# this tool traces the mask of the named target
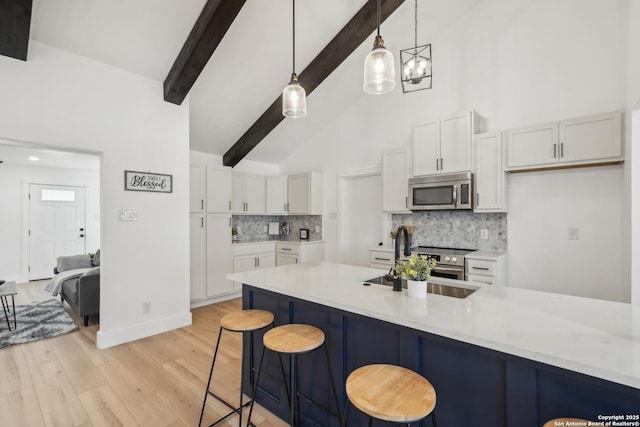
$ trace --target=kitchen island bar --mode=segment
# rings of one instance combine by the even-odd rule
[[[349,373],[361,366],[372,363],[397,364],[421,373],[434,385],[437,395],[436,411],[440,425],[509,426],[538,427],[555,417],[575,417],[598,421],[605,416],[623,416],[635,423],[640,412],[640,306],[511,288],[483,287],[464,299],[429,294],[426,300],[412,299],[383,285],[362,286],[364,281],[380,274],[381,270],[328,263],[306,263],[233,274],[227,277],[243,283],[243,307],[265,309],[274,313],[276,324],[305,323],[318,327],[325,332],[338,392],[344,404],[344,383]],[[331,397],[322,353],[312,353],[299,358],[299,386],[302,392],[327,406]],[[287,420],[288,404],[284,389],[277,381],[261,380],[257,401],[282,418]],[[302,425],[334,426],[339,423],[301,400]],[[265,359],[266,369],[273,377],[281,377],[279,360],[272,354]],[[351,413],[349,426],[367,425],[361,414]],[[253,378],[245,374],[244,391],[250,394]],[[262,347],[261,336],[255,335],[253,345],[257,355]],[[422,425],[431,426],[429,419]]]

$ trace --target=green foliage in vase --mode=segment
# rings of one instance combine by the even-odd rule
[[[396,262],[395,267],[396,277],[403,277],[410,280],[421,281],[429,280],[431,271],[437,264],[435,259],[430,259],[425,255],[417,255],[415,254],[406,259],[400,259]]]

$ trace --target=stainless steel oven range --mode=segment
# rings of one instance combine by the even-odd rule
[[[437,265],[431,272],[431,277],[439,277],[460,280],[465,280],[465,255],[474,251],[470,249],[463,249],[443,248],[419,246],[412,248],[412,254],[426,255],[430,258],[436,259]]]

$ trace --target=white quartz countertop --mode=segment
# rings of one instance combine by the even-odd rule
[[[461,341],[615,382],[640,389],[640,306],[600,300],[505,287],[483,286],[464,300],[429,293],[426,299],[411,299],[406,292],[393,292],[390,287],[382,285],[362,286],[365,280],[384,274],[384,270],[322,262],[289,265],[230,274],[227,278],[271,291]],[[434,278],[433,282],[445,282]]]
[[[274,238],[272,239],[258,239],[236,240],[232,241],[232,245],[256,244],[265,243],[293,243],[305,245],[308,244],[315,244],[324,243],[324,240],[308,240],[294,239],[296,238],[288,239]]]

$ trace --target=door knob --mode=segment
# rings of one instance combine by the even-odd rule
[[[84,228],[80,228],[80,231],[84,231]]]
[[[85,235],[84,234],[80,234],[80,237],[85,237]]]

